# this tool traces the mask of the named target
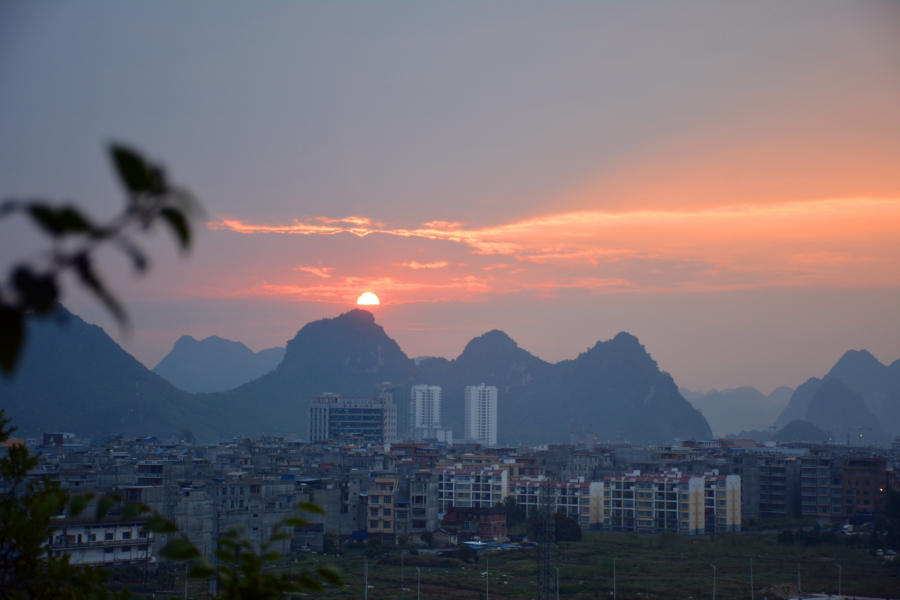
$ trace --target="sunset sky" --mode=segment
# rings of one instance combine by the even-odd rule
[[[635,334],[678,384],[695,390],[754,385],[764,391],[823,375],[846,350],[866,348],[886,364],[900,358],[900,2],[812,2],[330,3],[5,3],[0,6],[0,196],[75,199],[98,217],[114,214],[122,198],[102,148],[111,139],[130,142],[167,165],[173,178],[191,188],[209,212],[190,256],[184,261],[162,232],[147,243],[154,258],[151,274],[138,280],[113,252],[104,256],[104,270],[135,320],[135,331],[124,337],[98,306],[76,291],[66,299],[71,309],[104,328],[151,368],[182,334],[239,339],[255,350],[286,343],[305,322],[346,312],[364,291],[379,295],[376,318],[409,355],[457,356],[470,338],[497,327],[545,361],[563,360],[623,330]],[[24,220],[0,222],[0,267],[34,251],[36,237]]]

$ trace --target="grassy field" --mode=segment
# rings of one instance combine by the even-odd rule
[[[772,533],[729,534],[698,538],[671,535],[639,537],[635,535],[585,533],[583,542],[559,544],[559,598],[612,598],[613,562],[615,558],[617,600],[657,599],[712,599],[713,573],[710,563],[716,566],[716,597],[721,599],[750,600],[750,560],[752,556],[755,597],[762,600],[759,590],[771,584],[796,583],[799,562],[803,591],[838,593],[838,570],[834,563],[842,565],[842,593],[880,598],[900,598],[900,561],[889,563],[867,554],[865,548],[849,548],[842,544],[829,544],[806,548],[800,545],[778,546]],[[482,557],[477,564],[428,556],[404,556],[404,589],[401,593],[401,571],[398,552],[388,559],[369,560],[369,599],[415,599],[417,590],[417,565],[421,572],[421,598],[486,599],[485,558],[490,563],[490,596],[498,598],[534,598],[537,569],[535,550],[518,550]],[[322,597],[363,599],[363,552],[351,551],[344,556],[315,556],[296,559],[288,565],[296,572],[307,566],[331,565],[341,571],[346,587],[328,589]],[[172,593],[155,597],[184,597],[184,581],[179,578]],[[205,597],[200,582],[190,582],[189,597]],[[280,571],[280,564],[271,568]]]

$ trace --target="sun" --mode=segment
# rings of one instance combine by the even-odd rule
[[[379,305],[380,303],[378,297],[374,294],[370,292],[366,292],[359,296],[357,303],[359,305]]]

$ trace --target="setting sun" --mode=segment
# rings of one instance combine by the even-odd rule
[[[378,297],[374,294],[370,292],[365,292],[358,298],[357,303],[359,305],[379,305],[380,303]]]

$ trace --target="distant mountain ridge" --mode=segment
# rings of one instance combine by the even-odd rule
[[[201,439],[208,440],[263,434],[306,436],[309,398],[327,391],[349,396],[371,395],[376,385],[392,381],[397,389],[398,418],[402,429],[406,421],[406,385],[413,374],[412,383],[430,383],[444,387],[445,422],[462,432],[463,386],[484,383],[499,387],[500,443],[542,443],[568,440],[574,422],[583,436],[591,427],[599,439],[622,439],[650,443],[712,436],[707,421],[680,394],[670,375],[661,371],[636,338],[624,332],[572,359],[550,365],[522,349],[502,331],[491,331],[472,340],[455,360],[428,358],[416,366],[367,311],[355,309],[339,316],[306,324],[288,344],[282,361],[273,371],[226,392],[193,394],[179,390],[126,353],[99,328],[69,314],[70,327],[61,330],[49,322],[36,322],[20,371],[13,381],[0,380],[0,404],[25,432],[31,435],[61,427],[82,435],[101,436],[113,433],[170,435],[187,426]]]
[[[153,371],[180,389],[191,393],[220,392],[238,387],[275,369],[285,356],[285,347],[276,347],[262,350],[255,353],[242,343],[212,336],[199,341],[187,334],[177,340],[172,350],[154,367]]]
[[[738,388],[708,391],[705,395],[680,388],[683,396],[702,413],[709,423],[715,436],[720,437],[746,430],[764,430],[777,419],[787,405],[794,390],[784,386],[775,389],[767,396],[752,386],[744,386]]]
[[[888,366],[884,365],[866,350],[857,351],[852,350],[845,353],[829,372],[821,379],[814,377],[810,378],[796,389],[788,405],[776,421],[776,426],[783,427],[789,422],[798,419],[818,423],[829,424],[847,435],[852,427],[879,427],[883,433],[893,435],[900,434],[900,359]],[[813,402],[820,389],[833,380],[839,381],[844,387],[832,385],[825,389],[826,401]],[[857,400],[857,396],[863,401],[861,405]]]

